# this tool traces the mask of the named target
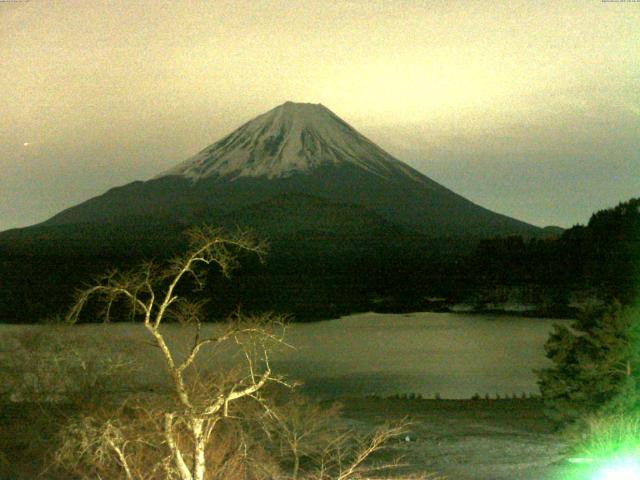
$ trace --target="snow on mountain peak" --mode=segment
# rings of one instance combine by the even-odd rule
[[[231,179],[245,176],[274,178],[285,177],[298,173],[307,173],[321,166],[336,166],[346,163],[359,167],[386,178],[394,173],[401,173],[418,180],[415,171],[386,152],[360,134],[322,104],[285,102],[281,105],[251,120],[220,140],[173,168],[162,173],[159,177],[174,175],[190,178],[193,182],[210,177],[226,177]]]

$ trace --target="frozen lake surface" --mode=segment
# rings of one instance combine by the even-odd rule
[[[272,364],[275,371],[304,382],[303,391],[321,396],[418,394],[432,399],[436,394],[444,398],[468,398],[475,394],[496,396],[538,392],[534,370],[548,365],[543,347],[554,322],[568,322],[531,318],[450,313],[377,314],[365,313],[322,322],[290,325],[287,329],[286,341],[295,347],[272,354]],[[67,327],[0,325],[0,344],[6,352],[18,336],[45,330],[58,331],[69,348],[81,348],[99,355],[120,353],[145,368],[131,376],[137,384],[152,385],[163,381],[165,373],[158,349],[149,344],[149,335],[140,324],[92,324]],[[177,345],[188,346],[189,330],[176,325],[166,325],[168,336]],[[206,331],[219,327],[207,324]]]
[[[305,390],[322,395],[377,394],[382,396],[413,393],[432,398],[437,394],[444,398],[469,398],[475,394],[507,395],[538,392],[534,370],[549,365],[544,353],[544,344],[555,322],[560,323],[568,321],[519,317],[441,313],[383,314],[366,313],[320,323],[294,325],[289,329],[287,339],[298,349],[287,354],[287,358],[276,362],[280,370],[305,381]]]

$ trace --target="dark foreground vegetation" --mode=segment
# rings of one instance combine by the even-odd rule
[[[459,256],[458,272],[482,271],[486,282],[501,280],[517,286],[517,279],[535,280],[545,268],[499,275],[505,265],[517,265],[520,259],[584,245],[582,262],[564,262],[564,268],[580,268],[580,286],[622,298],[624,303],[607,303],[579,317],[572,329],[558,327],[547,343],[547,352],[554,365],[540,372],[541,399],[492,400],[477,398],[464,402],[410,399],[356,399],[344,417],[338,416],[338,408],[301,398],[269,365],[269,350],[284,343],[282,318],[276,314],[257,316],[238,308],[214,337],[201,337],[201,323],[212,310],[206,310],[204,299],[214,298],[227,308],[250,291],[245,283],[227,279],[234,267],[247,267],[251,275],[265,274],[258,261],[239,262],[241,252],[263,255],[265,245],[242,233],[228,238],[209,228],[192,229],[186,252],[165,263],[143,263],[130,270],[111,270],[76,294],[66,319],[71,322],[101,318],[132,321],[147,333],[164,365],[167,383],[143,392],[130,383],[134,369],[153,365],[128,365],[125,358],[101,358],[98,363],[88,360],[53,329],[49,339],[25,336],[16,341],[22,349],[4,345],[0,367],[4,392],[0,404],[3,433],[0,446],[0,468],[11,478],[29,478],[44,471],[45,478],[100,478],[205,480],[216,478],[346,480],[366,477],[395,478],[377,468],[397,467],[396,453],[405,454],[421,467],[403,472],[432,479],[431,472],[445,472],[452,478],[558,478],[547,474],[573,468],[562,464],[566,456],[583,454],[602,462],[611,457],[640,455],[640,348],[640,314],[630,304],[632,279],[636,271],[638,201],[595,215],[587,227],[579,227],[555,240],[502,239],[482,242],[469,253]],[[181,323],[193,337],[182,347],[166,341],[163,325],[169,322]],[[403,417],[371,429],[367,421],[394,419],[400,405],[418,423],[410,424]],[[568,446],[553,431],[559,427],[575,437]],[[400,280],[410,273],[400,263],[391,270]],[[327,266],[307,259],[306,268],[321,270]],[[486,259],[508,259],[492,270]],[[231,367],[215,361],[216,355],[236,362]],[[205,365],[216,368],[206,370],[198,368],[200,355],[207,357]],[[353,245],[351,260],[350,269],[360,260]],[[206,274],[206,267],[217,266],[218,276]],[[506,437],[512,459],[505,462]],[[290,268],[303,258],[288,258]],[[334,262],[332,275],[343,272]],[[558,274],[558,291],[566,286]],[[220,348],[224,344],[234,345],[235,350]],[[37,412],[36,420],[22,424]],[[414,441],[420,449],[408,448]],[[369,261],[358,267],[371,268]],[[602,276],[596,283],[595,270]]]
[[[560,474],[574,471],[573,467],[561,460],[567,444],[553,429],[553,425],[544,416],[540,400],[408,400],[369,398],[345,398],[340,400],[340,416],[333,401],[317,404],[309,403],[306,408],[317,408],[325,412],[321,418],[331,421],[333,428],[362,436],[388,421],[399,422],[409,420],[410,424],[403,435],[389,441],[386,449],[373,454],[370,460],[373,464],[386,462],[397,457],[402,457],[401,466],[391,471],[378,472],[376,478],[475,480],[549,479],[558,480],[569,478]],[[57,470],[52,462],[61,439],[60,427],[79,414],[74,404],[0,403],[0,406],[0,478],[13,480],[32,479],[45,470],[44,478],[55,480],[78,478]],[[217,461],[235,458],[237,471],[224,478],[240,478],[243,459],[234,443],[242,431],[223,426],[215,441],[218,451],[215,455]],[[257,430],[251,430],[256,437],[248,437],[249,432],[242,433],[257,458],[271,461],[277,459],[290,469],[292,457],[287,460],[276,445]],[[306,441],[302,465],[308,468],[310,447],[321,445],[322,437],[331,431],[325,424],[321,429],[314,432],[315,438]],[[248,428],[252,421],[247,411],[244,428]],[[128,412],[135,419],[135,409]]]
[[[498,311],[510,308],[532,316],[575,317],[581,303],[597,300],[608,302],[615,297],[625,304],[632,300],[640,273],[640,199],[634,199],[593,215],[586,226],[577,226],[545,238],[508,237],[488,239],[432,238],[397,227],[382,228],[350,222],[337,231],[307,224],[300,220],[300,225],[280,231],[256,231],[269,240],[270,250],[267,263],[263,264],[252,258],[244,259],[241,271],[230,280],[212,271],[201,297],[211,299],[207,306],[209,317],[222,319],[240,304],[245,311],[275,311],[289,314],[297,321],[333,318],[354,312],[446,311],[459,303],[476,312]],[[109,268],[129,268],[145,258],[166,259],[183,250],[185,224],[152,223],[138,219],[125,227],[118,224],[35,227],[27,232],[5,232],[0,239],[0,322],[32,323],[61,312],[72,302],[73,292]]]

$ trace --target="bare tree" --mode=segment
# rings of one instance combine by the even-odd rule
[[[279,315],[245,316],[238,313],[216,328],[202,328],[203,302],[186,299],[182,293],[203,287],[205,267],[216,266],[227,276],[237,265],[240,252],[250,252],[262,258],[266,249],[264,244],[245,233],[228,236],[215,229],[201,227],[189,231],[190,246],[187,252],[163,266],[148,262],[129,272],[111,271],[80,293],[67,318],[70,323],[76,322],[91,299],[102,302],[106,322],[115,310],[125,313],[148,333],[151,343],[159,350],[166,371],[171,394],[169,399],[144,397],[135,401],[130,396],[115,408],[107,404],[97,413],[77,415],[61,432],[61,444],[55,455],[55,464],[83,478],[122,478],[129,480],[297,479],[301,477],[301,459],[308,461],[302,478],[310,480],[352,480],[379,469],[397,466],[396,460],[377,467],[365,466],[365,460],[392,438],[402,433],[407,424],[386,425],[364,438],[349,430],[333,428],[330,423],[337,418],[335,408],[323,413],[320,405],[294,401],[278,407],[265,394],[267,385],[280,384],[291,387],[272,371],[269,361],[269,349],[284,343],[284,319]],[[256,456],[260,440],[249,430],[229,428],[243,418],[257,418],[264,442],[279,445],[280,454],[268,458]],[[242,366],[213,372],[202,369],[203,359],[220,352],[224,355],[239,355]],[[177,322],[189,328],[192,335],[185,351],[170,341],[167,322]],[[291,475],[284,475],[274,458],[281,460],[290,455]]]
[[[366,465],[365,461],[372,455],[387,446],[389,440],[399,437],[405,433],[409,425],[406,420],[395,424],[386,424],[366,435],[362,436],[351,430],[347,430],[336,436],[326,444],[322,452],[317,458],[318,466],[315,472],[309,476],[309,480],[348,480],[368,477],[374,473],[394,469],[403,465],[398,457],[391,461],[375,465]]]
[[[113,305],[122,300],[128,305],[131,318],[140,322],[161,352],[176,402],[174,408],[164,410],[162,426],[164,441],[171,460],[166,465],[167,471],[180,480],[204,480],[207,468],[205,450],[212,437],[212,432],[221,419],[229,416],[229,405],[243,398],[253,398],[260,401],[259,391],[270,382],[281,382],[273,373],[268,358],[269,343],[282,341],[282,317],[270,315],[246,319],[239,315],[216,335],[204,336],[202,326],[202,303],[188,300],[179,294],[179,287],[189,279],[201,288],[204,281],[204,267],[215,265],[227,276],[238,264],[238,253],[243,251],[255,253],[262,258],[266,246],[245,233],[225,237],[220,230],[200,226],[189,231],[189,248],[186,253],[173,259],[168,266],[161,268],[150,262],[135,270],[124,273],[116,271],[109,272],[95,285],[80,292],[76,302],[68,316],[69,322],[76,322],[88,301],[93,297],[103,302],[105,319],[109,319]],[[240,346],[246,363],[243,375],[228,381],[213,383],[204,381],[199,374],[196,359],[206,350],[230,342]],[[115,456],[127,479],[132,479],[134,469],[125,453],[126,441],[115,424],[110,423],[95,437],[102,441],[95,444],[94,454],[105,456],[105,449]],[[193,328],[192,344],[182,358],[170,346],[162,327],[167,320],[176,320]],[[184,429],[190,436],[188,443],[180,433]]]
[[[410,425],[408,421],[402,420],[393,424],[386,424],[366,434],[359,433],[353,428],[346,428],[340,417],[341,404],[335,402],[328,406],[324,406],[319,402],[300,395],[287,395],[286,401],[274,407],[272,415],[261,422],[268,432],[279,444],[281,458],[290,459],[291,469],[290,480],[301,478],[308,480],[347,480],[365,478],[372,474],[396,468],[402,465],[399,458],[375,464],[370,461],[372,455],[389,446],[389,441],[398,437],[405,433]]]
[[[331,443],[336,436],[340,435],[338,428],[341,405],[337,403],[327,406],[323,406],[318,402],[290,392],[283,401],[275,401],[269,415],[264,418],[259,422],[268,435],[277,445],[277,456],[285,462],[290,461],[291,467],[291,480],[298,480],[302,461],[306,460],[315,465],[317,458],[321,457],[327,445]]]

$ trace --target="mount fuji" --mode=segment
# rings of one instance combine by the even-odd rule
[[[439,297],[467,289],[465,256],[481,238],[506,235],[545,236],[545,230],[480,207],[441,185],[387,153],[323,106],[287,102],[253,119],[185,161],[147,181],[138,181],[117,187],[66,210],[37,225],[0,232],[0,321],[24,322],[66,311],[75,288],[109,268],[127,268],[145,258],[165,259],[185,249],[183,232],[191,225],[205,223],[233,231],[238,227],[252,230],[271,245],[267,265],[243,262],[242,274],[229,281],[211,273],[205,295],[212,318],[223,318],[238,304],[251,311],[271,310],[292,314],[299,319],[330,318],[351,312],[385,308],[416,311],[423,310],[427,284],[436,289],[434,296]],[[394,299],[383,304],[374,303],[376,298]]]
[[[346,227],[375,235],[400,229],[434,237],[454,236],[541,235],[542,229],[481,207],[439,184],[391,155],[358,132],[323,105],[286,102],[248,122],[187,160],[147,181],[138,181],[109,190],[104,194],[61,212],[41,224],[37,228],[90,224],[129,225],[168,223],[186,225],[203,222],[251,227],[269,235],[275,231],[288,235],[321,227],[326,231]]]

